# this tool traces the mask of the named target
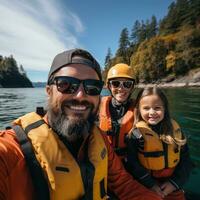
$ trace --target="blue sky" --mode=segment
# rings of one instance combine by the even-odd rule
[[[109,46],[114,55],[118,45],[119,37],[122,29],[126,27],[130,31],[133,25],[136,20],[144,20],[151,19],[152,14],[156,16],[158,20],[164,17],[167,13],[169,6],[173,0],[113,0],[78,0],[14,0],[10,1],[4,0],[0,0],[0,55],[7,56],[12,54],[17,61],[18,65],[22,64],[27,74],[31,81],[46,81],[49,68],[53,58],[56,54],[71,48],[83,48],[88,50],[97,58],[103,69],[104,60]]]

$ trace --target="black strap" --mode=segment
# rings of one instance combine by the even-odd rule
[[[41,116],[43,116],[47,113],[46,112],[43,107],[36,107],[36,113]]]
[[[36,128],[42,125],[43,124],[45,124],[44,120],[42,119],[40,120],[39,120],[27,126],[24,131],[25,131],[26,134],[28,134],[31,130]]]
[[[13,127],[13,131],[14,130],[21,146],[22,151],[25,157],[26,162],[28,166],[32,179],[33,184],[36,192],[36,199],[39,200],[49,200],[50,198],[49,189],[48,184],[46,180],[42,169],[38,161],[37,160],[33,150],[32,145],[27,136],[27,134],[20,126],[16,125],[14,126]]]
[[[85,142],[84,151],[84,156],[83,160],[79,160],[77,159],[77,155],[73,148],[73,147],[70,142],[66,140],[67,139],[62,136],[63,135],[59,135],[59,137],[66,147],[70,152],[71,153],[78,164],[80,168],[82,180],[83,182],[85,194],[84,195],[81,199],[82,200],[93,200],[93,181],[95,172],[95,168],[91,162],[90,161],[88,156],[89,136]]]
[[[164,156],[164,152],[162,151],[146,152],[140,151],[138,152],[144,155],[144,157],[157,157]]]
[[[81,171],[82,181],[83,179],[84,188],[85,192],[84,199],[89,200],[93,200],[93,185],[95,172],[95,168],[93,164],[90,161],[88,155],[89,138],[88,136],[86,143],[84,147],[84,156],[85,156],[83,160],[82,161],[78,161],[79,166]]]
[[[103,178],[100,182],[100,197],[103,198],[106,196],[105,183],[105,178]]]
[[[127,147],[121,148],[117,147],[119,148],[114,148],[115,153],[119,156],[125,156],[127,153]]]

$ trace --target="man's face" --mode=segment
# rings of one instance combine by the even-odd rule
[[[86,94],[83,87],[82,82],[80,86],[75,93],[71,94],[64,94],[58,91],[55,84],[51,85],[46,88],[49,98],[48,105],[48,118],[50,126],[57,132],[67,138],[68,140],[73,141],[83,136],[83,131],[87,131],[88,127],[93,121],[98,109],[100,99],[99,95],[93,96]],[[97,73],[91,68],[87,66],[80,64],[72,64],[62,68],[53,76],[55,77],[60,76],[64,76],[73,77],[81,80],[90,79],[94,79],[99,80]]]

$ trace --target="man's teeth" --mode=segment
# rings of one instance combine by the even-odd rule
[[[86,109],[86,106],[70,106],[70,109],[81,111]]]

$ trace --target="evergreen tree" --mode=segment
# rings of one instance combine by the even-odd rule
[[[21,75],[26,77],[27,75],[26,76],[26,71],[24,69],[22,65],[20,65],[19,70],[19,72]]]
[[[165,16],[161,22],[160,26],[160,30],[161,28],[160,32],[165,34],[172,33],[176,32],[177,28],[177,24],[176,17],[177,19],[176,10],[176,3],[174,2],[172,2],[169,7],[168,9],[168,13],[166,17]]]
[[[149,38],[151,38],[157,35],[158,30],[158,26],[156,17],[153,15],[151,19],[151,21],[149,29]]]
[[[111,59],[112,57],[111,48],[108,48],[107,54],[105,58],[105,63],[104,61],[105,69],[107,69],[110,65]]]
[[[139,21],[137,20],[136,20],[133,27],[131,31],[131,35],[130,38],[132,42],[133,45],[137,44],[139,41],[139,34],[141,25]]]
[[[150,39],[151,37],[151,29],[150,31],[151,27],[149,19],[147,19],[145,25],[145,30],[146,34],[145,37],[146,39]]]
[[[188,23],[189,9],[189,1],[187,0],[177,0],[176,8],[177,12],[177,19],[178,21],[177,24],[179,28],[181,25],[190,24]]]
[[[1,87],[7,87],[5,88],[16,87],[33,87],[31,82],[27,77],[22,65],[21,64],[20,69],[18,68],[17,63],[13,56],[12,55],[9,57],[5,57],[4,59],[1,55],[0,60],[0,83]],[[20,73],[20,71],[22,72],[24,73]]]
[[[121,57],[122,57],[123,61],[123,62],[127,63],[129,59],[127,55],[127,51],[130,44],[129,37],[129,33],[127,28],[124,28],[121,32],[119,42],[119,47],[117,51],[116,56]]]
[[[199,22],[200,18],[200,1],[198,0],[190,0],[189,3],[189,12],[188,16],[189,24],[194,25]]]
[[[146,35],[146,26],[143,20],[142,19],[141,25],[138,36],[138,39],[139,43],[140,43],[146,39],[147,38]]]

